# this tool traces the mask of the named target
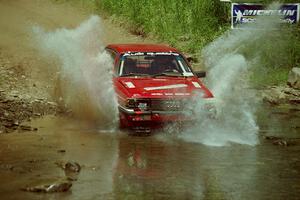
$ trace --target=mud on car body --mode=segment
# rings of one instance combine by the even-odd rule
[[[176,49],[165,45],[143,44],[111,44],[106,47],[107,52],[111,54],[114,60],[114,74],[113,79],[114,87],[118,101],[120,125],[121,128],[130,128],[137,129],[160,127],[167,123],[193,121],[194,104],[200,101],[208,101],[213,98],[212,94],[201,81],[199,78],[204,77],[206,73],[200,72],[194,72],[191,68],[185,57]]]

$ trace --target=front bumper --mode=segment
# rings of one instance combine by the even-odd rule
[[[154,114],[171,115],[176,115],[181,114],[186,112],[184,111],[135,111],[134,109],[130,109],[120,106],[119,107],[119,111],[120,111],[129,115],[149,115]]]
[[[120,119],[121,127],[139,127],[143,126],[152,127],[161,127],[163,124],[175,122],[184,122],[196,120],[192,117],[194,116],[192,111],[137,111],[133,109],[130,109],[119,106]]]
[[[216,103],[215,99],[205,99],[205,101],[201,101],[198,103],[189,103],[183,107],[185,109],[176,111],[170,110],[137,110],[119,105],[120,123],[121,127],[154,127],[159,126],[170,123],[174,123],[185,124],[189,122],[195,122],[199,120],[203,120],[205,118],[217,118],[217,114]]]

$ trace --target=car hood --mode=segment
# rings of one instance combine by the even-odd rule
[[[203,97],[212,97],[211,93],[202,83],[198,78],[192,77],[179,77],[157,78],[135,78],[121,77],[119,81],[130,97],[137,98],[155,98],[172,97],[176,96],[177,97],[181,97],[192,96],[200,92],[203,93]]]

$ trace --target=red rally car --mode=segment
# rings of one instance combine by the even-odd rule
[[[176,49],[165,45],[147,44],[111,44],[106,47],[106,51],[111,54],[114,60],[113,81],[118,103],[120,123],[120,128],[130,128],[137,129],[147,127],[147,128],[160,127],[167,123],[174,122],[183,122],[192,120],[194,113],[193,105],[199,101],[206,101],[214,97],[212,94],[204,85],[199,78],[204,77],[206,72],[194,72],[191,68],[185,57]]]

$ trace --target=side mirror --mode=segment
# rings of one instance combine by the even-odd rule
[[[194,60],[191,56],[187,56],[186,58],[189,63],[194,62]]]
[[[197,71],[193,73],[199,78],[203,78],[206,77],[206,71]]]

